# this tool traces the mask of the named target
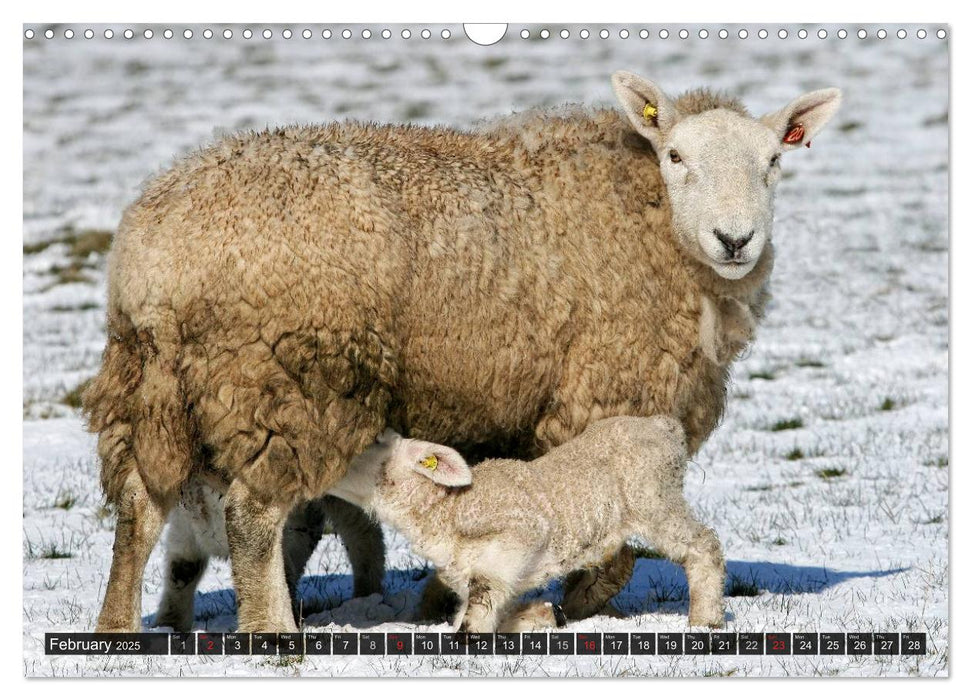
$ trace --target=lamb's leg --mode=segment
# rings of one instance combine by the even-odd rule
[[[162,600],[156,618],[155,626],[160,627],[172,627],[175,631],[186,632],[191,631],[194,620],[194,595],[208,563],[208,558],[186,559],[175,559],[170,557],[167,563],[167,576]]]
[[[137,470],[132,470],[126,480],[121,496],[117,501],[117,520],[110,573],[104,600],[96,628],[96,632],[141,632],[141,605],[142,581],[146,564],[153,548],[157,542],[165,521],[165,507],[150,496]]]
[[[459,610],[462,603],[460,596],[451,588],[435,572],[424,588],[418,614],[418,620],[429,622],[442,622],[453,618]]]
[[[491,633],[496,631],[500,619],[514,598],[513,592],[503,582],[477,574],[470,579],[468,586],[467,607],[463,616],[458,624],[458,631],[465,633]]]
[[[162,599],[156,617],[155,624],[159,627],[171,627],[177,631],[190,632],[194,621],[194,594],[207,566],[208,557],[201,553],[196,543],[191,524],[187,524],[178,507],[170,521],[170,526],[166,542],[166,568],[167,572]]]
[[[625,544],[619,551],[598,566],[572,572],[565,579],[562,609],[568,619],[578,620],[609,611],[608,605],[611,599],[624,588],[632,575],[636,558],[632,548]]]
[[[518,606],[500,618],[498,631],[511,633],[539,631],[547,629],[553,629],[564,626],[566,622],[566,618],[560,606],[547,601],[535,601]]]
[[[296,630],[290,604],[290,598],[286,584],[282,541],[284,521],[288,510],[279,505],[266,503],[257,498],[242,481],[237,479],[228,489],[225,499],[226,526],[233,577],[238,603],[238,631],[243,632],[258,632],[265,631],[284,632]]]
[[[644,529],[643,535],[666,557],[679,564],[684,568],[688,582],[690,599],[689,610],[689,624],[693,626],[721,627],[724,623],[724,604],[725,564],[719,541],[713,530],[704,526],[695,518],[680,492],[670,495],[670,499],[677,502],[668,506]]]

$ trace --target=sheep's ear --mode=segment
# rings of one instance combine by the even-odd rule
[[[760,121],[776,133],[783,150],[789,150],[803,146],[809,147],[811,141],[814,137],[836,113],[841,103],[841,91],[836,88],[828,88],[807,93],[794,100],[781,110],[763,116]]]
[[[656,151],[660,150],[668,133],[679,120],[681,116],[671,99],[654,83],[633,73],[625,71],[617,71],[612,76],[612,86],[618,100],[631,124],[641,135],[648,139]]]
[[[458,452],[451,448],[438,444],[417,440],[407,440],[405,447],[407,460],[410,467],[418,473],[442,485],[450,487],[466,486],[472,483],[472,472],[465,460]]]

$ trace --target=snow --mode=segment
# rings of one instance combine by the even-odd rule
[[[571,39],[521,40],[516,25],[496,47],[476,47],[454,26],[451,40],[411,38],[355,39],[325,39],[280,38],[231,39],[184,41],[178,26],[173,40],[115,39],[71,40],[38,38],[24,43],[24,389],[23,612],[24,670],[27,675],[527,676],[670,675],[948,675],[949,320],[948,315],[948,43],[929,37],[900,39],[826,39],[779,38],[660,40],[654,26],[649,40],[594,37],[583,41],[571,25]],[[185,152],[226,130],[346,118],[469,126],[484,117],[537,105],[610,102],[609,73],[621,68],[643,72],[673,92],[702,84],[739,94],[757,114],[777,108],[802,91],[835,84],[844,90],[843,110],[810,150],[786,154],[777,204],[775,294],[755,346],[736,365],[727,415],[690,467],[686,488],[690,503],[721,536],[735,593],[754,585],[758,594],[728,597],[729,629],[741,631],[926,631],[929,651],[925,657],[337,657],[290,659],[183,657],[44,657],[43,632],[93,629],[110,564],[113,519],[102,507],[93,439],[65,397],[96,370],[104,340],[105,260],[98,250],[79,257],[68,238],[113,229],[141,182]],[[348,560],[335,536],[324,537],[300,590],[314,612],[307,630],[448,631],[411,622],[429,568],[390,530],[386,595],[351,601]],[[566,631],[685,631],[685,576],[669,562],[643,558],[615,604],[628,618],[599,617],[567,626]],[[229,565],[214,561],[202,582],[196,602],[198,630],[232,630],[236,622]],[[145,572],[143,611],[149,629],[162,589],[162,550],[158,547]],[[540,595],[555,601],[562,590],[555,584]]]

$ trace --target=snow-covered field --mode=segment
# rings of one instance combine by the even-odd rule
[[[174,38],[121,38],[80,38],[37,38],[24,42],[23,618],[24,672],[28,675],[859,675],[946,675],[948,671],[948,43],[907,26],[908,39],[890,37],[846,38],[809,36],[759,39],[751,26],[749,38],[699,38],[658,38],[658,26],[642,41],[633,26],[630,38],[599,39],[599,24],[585,41],[574,26],[567,40],[551,25],[552,38],[523,40],[514,26],[496,47],[476,47],[453,25],[450,39],[421,39],[414,25],[411,39],[381,39],[376,24],[371,39],[320,36],[283,39],[277,26],[272,39],[235,37],[184,38],[178,26]],[[476,119],[520,108],[571,101],[610,103],[609,73],[620,68],[641,72],[673,92],[701,84],[738,93],[756,113],[775,109],[804,90],[836,84],[845,91],[842,112],[811,149],[786,155],[777,206],[775,296],[756,344],[736,367],[727,416],[689,469],[688,498],[722,538],[730,572],[729,629],[743,631],[926,631],[927,657],[395,657],[219,658],[45,657],[41,646],[44,631],[92,631],[109,569],[114,519],[102,506],[93,438],[84,432],[76,409],[78,385],[95,372],[104,340],[105,251],[124,205],[135,197],[140,183],[182,153],[226,130],[347,118],[470,126]],[[302,595],[321,612],[309,616],[308,630],[438,631],[410,623],[428,570],[401,538],[389,532],[387,596],[350,601],[349,567],[337,537],[325,536],[302,583]],[[615,600],[627,619],[601,617],[568,626],[571,631],[684,631],[687,600],[683,573],[665,561],[641,559],[631,583]],[[212,563],[196,599],[198,630],[231,630],[236,622],[228,564]],[[162,590],[161,546],[145,571],[143,612],[149,629]],[[556,585],[542,595],[556,600]]]

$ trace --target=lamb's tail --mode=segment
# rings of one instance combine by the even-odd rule
[[[165,358],[159,353],[153,332],[137,330],[123,314],[109,312],[107,345],[103,355],[101,369],[82,394],[83,409],[88,421],[88,430],[99,433],[98,450],[101,461],[101,484],[108,501],[116,505],[123,496],[125,484],[132,472],[137,471],[149,495],[170,503],[190,473],[194,451],[189,414],[174,360]]]

